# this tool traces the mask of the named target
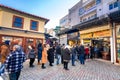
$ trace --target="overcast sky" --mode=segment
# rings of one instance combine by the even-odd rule
[[[33,14],[43,17],[50,19],[50,20],[45,26],[45,27],[51,29],[49,28],[54,28],[59,25],[59,20],[63,17],[68,14],[68,10],[72,7],[81,0],[0,0],[0,4],[2,4],[13,8],[27,12]]]

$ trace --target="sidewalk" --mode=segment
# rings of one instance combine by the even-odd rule
[[[87,60],[85,65],[82,65],[78,62],[76,62],[76,66],[71,66],[71,63],[69,63],[69,69],[71,70],[67,71],[63,69],[63,65],[62,64],[58,65],[54,64],[54,66],[52,67],[50,67],[47,63],[46,68],[47,69],[41,69],[41,65],[37,65],[37,60],[35,63],[35,67],[33,68],[29,68],[29,63],[28,59],[24,64],[24,68],[23,69],[19,80],[120,80],[120,66],[117,66],[113,64],[108,61],[100,60],[101,59],[97,59],[93,60]],[[5,80],[9,80],[7,78],[7,76]]]

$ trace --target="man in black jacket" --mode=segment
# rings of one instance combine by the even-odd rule
[[[56,46],[56,55],[57,61],[57,65],[60,64],[61,58],[61,49],[60,44]]]

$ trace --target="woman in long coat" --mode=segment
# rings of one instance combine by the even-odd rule
[[[42,69],[43,69],[47,68],[45,66],[45,62],[46,64],[48,60],[47,59],[47,55],[48,57],[47,52],[46,44],[45,43],[43,48],[42,55],[42,59],[41,57],[42,67],[41,65]]]
[[[43,51],[42,44],[43,43],[39,43],[37,48],[38,50],[38,65],[42,64],[40,63],[42,55],[42,49]]]
[[[66,46],[64,50],[66,51],[64,52],[63,56],[64,68],[65,70],[69,70],[68,67],[68,63],[70,60],[70,51],[68,46]]]
[[[54,63],[54,51],[53,47],[50,47],[48,51],[48,57],[49,65],[52,66],[53,66],[52,63]]]

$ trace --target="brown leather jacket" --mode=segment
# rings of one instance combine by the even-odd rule
[[[9,48],[6,44],[2,44],[4,45],[1,45],[0,50],[0,54],[1,56],[0,61],[2,63],[4,63],[7,57],[10,52]]]

